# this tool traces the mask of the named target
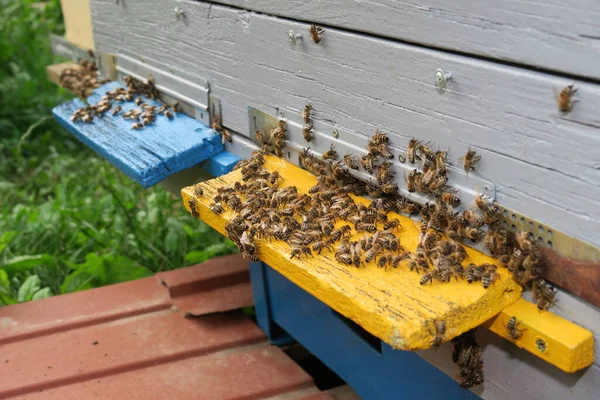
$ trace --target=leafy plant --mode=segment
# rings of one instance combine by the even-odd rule
[[[178,199],[159,186],[144,190],[76,140],[56,123],[51,116],[51,108],[68,100],[70,95],[47,80],[45,67],[59,61],[50,51],[49,33],[61,33],[62,25],[59,0],[50,0],[44,8],[34,7],[32,0],[0,0],[0,304],[8,304],[140,278],[159,271],[174,269],[200,262],[215,256],[235,252],[235,245],[187,213]]]

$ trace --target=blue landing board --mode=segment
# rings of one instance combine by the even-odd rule
[[[163,115],[157,115],[156,122],[139,130],[130,129],[133,121],[124,119],[121,114],[134,108],[141,109],[135,102],[113,102],[113,107],[120,105],[124,111],[113,117],[110,110],[102,117],[94,117],[93,123],[71,122],[70,118],[75,111],[86,105],[79,98],[53,108],[53,113],[56,119],[71,133],[134,180],[146,188],[158,183],[173,174],[193,166],[223,151],[221,135],[202,123],[186,115],[179,113],[170,120]],[[96,89],[88,99],[89,104],[97,103],[107,90],[113,90],[122,85],[117,82],[111,82]],[[161,105],[162,103],[144,98],[144,102],[151,105]]]

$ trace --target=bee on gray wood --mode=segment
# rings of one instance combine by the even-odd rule
[[[311,114],[312,110],[313,107],[311,103],[308,103],[304,108],[302,113],[303,119],[306,124],[312,124]]]
[[[467,153],[463,156],[459,158],[459,161],[462,161],[463,167],[466,173],[468,173],[472,171],[475,171],[475,167],[478,162],[480,161],[481,157],[482,156],[477,155],[476,151],[472,150],[471,151],[471,147],[469,147]]]
[[[313,130],[313,124],[309,122],[309,124],[303,128],[303,136],[305,141],[310,142],[314,139]]]
[[[353,170],[358,170],[359,168],[359,166],[355,156],[351,154],[346,154],[343,159],[343,160],[347,167]]]
[[[386,146],[389,142],[389,136],[385,133],[383,133],[377,129],[374,136],[370,140],[377,145],[386,144]]]
[[[315,24],[313,24],[308,27],[308,29],[311,39],[314,43],[318,44],[320,43],[322,39],[322,35],[323,35],[325,31],[323,28],[319,27]]]
[[[333,144],[331,144],[329,150],[327,150],[324,154],[323,152],[322,158],[325,160],[336,160],[338,157],[337,153]]]
[[[457,207],[461,204],[460,198],[457,197],[455,193],[457,192],[449,191],[444,191],[440,197],[441,201],[447,204],[449,204],[453,207]]]
[[[508,321],[506,327],[509,337],[513,339],[514,340],[518,340],[522,335],[522,330],[518,328],[519,324],[515,316],[512,316]]]
[[[417,189],[416,180],[417,182],[417,177],[419,173],[417,169],[413,169],[408,175],[409,176],[405,176],[405,180],[407,188],[407,190],[411,193],[415,192]]]
[[[374,162],[373,157],[369,154],[364,154],[366,155],[361,156],[360,161],[361,166],[370,174],[373,174],[374,170]]]
[[[384,192],[382,193],[390,194],[394,194],[398,192],[398,186],[399,185],[386,183],[382,185],[381,190]]]
[[[420,144],[420,141],[413,137],[409,142],[407,150],[407,157],[408,161],[412,164],[415,164],[416,160],[421,158],[417,155],[417,148]]]
[[[444,337],[446,333],[446,325],[445,321],[441,320],[437,321],[434,321],[435,331],[435,337],[433,342],[433,346],[435,347],[439,347],[443,341]]]
[[[568,85],[563,88],[560,93],[556,94],[556,88],[555,93],[559,110],[564,113],[570,112],[572,110],[574,103],[578,100],[572,100],[572,96],[575,94],[578,89],[573,87],[575,85]]]
[[[524,231],[520,231],[515,237],[518,244],[522,252],[522,253],[526,255],[531,253],[532,252],[534,247],[532,243],[528,238],[528,233]]]
[[[393,154],[390,151],[387,145],[388,144],[382,143],[377,146],[378,153],[382,156],[382,157],[390,159],[394,158]]]

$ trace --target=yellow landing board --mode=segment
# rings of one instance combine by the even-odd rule
[[[505,308],[521,298],[521,288],[513,280],[506,269],[498,268],[501,276],[490,288],[484,289],[479,281],[469,285],[465,280],[419,285],[420,274],[410,271],[406,265],[386,270],[377,268],[374,261],[359,269],[338,263],[331,252],[325,251],[320,255],[290,259],[290,248],[286,243],[275,240],[257,242],[260,259],[321,301],[357,323],[369,332],[397,349],[407,350],[426,349],[432,346],[435,336],[435,321],[446,321],[446,333],[442,341],[447,341],[481,324],[498,314]],[[234,215],[229,209],[219,216],[208,209],[218,187],[232,185],[242,177],[239,169],[226,175],[199,184],[204,190],[204,195],[196,199],[196,209],[200,218],[221,233],[225,235],[225,225]],[[283,178],[279,186],[296,186],[299,192],[306,193],[317,181],[314,175],[286,161],[273,156],[267,156],[265,166],[268,171],[278,171]],[[390,213],[390,217],[399,218],[403,228],[397,233],[405,250],[415,251],[420,232],[412,219]],[[469,257],[464,263],[497,263],[494,259],[467,247]],[[191,186],[181,190],[185,206],[189,211],[189,200],[195,197]],[[356,197],[355,202],[371,203],[366,198]]]
[[[536,305],[521,299],[505,309],[502,313],[484,324],[488,329],[514,343],[519,347],[524,349],[567,372],[574,372],[592,364],[594,360],[594,338],[592,332],[585,329],[565,319],[550,312],[539,310]],[[507,322],[514,316],[518,322],[518,329],[520,333],[516,340],[511,337],[507,329]]]

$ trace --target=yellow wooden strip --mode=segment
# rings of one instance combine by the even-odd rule
[[[94,45],[92,23],[90,8],[90,0],[61,0],[61,5],[65,29],[65,39],[71,43],[83,49],[87,50],[94,49]]]
[[[395,348],[406,350],[425,349],[431,347],[435,336],[434,321],[444,320],[447,324],[444,342],[481,324],[521,297],[521,290],[504,269],[498,269],[502,277],[488,289],[484,289],[480,283],[469,284],[465,281],[419,285],[420,274],[409,271],[406,266],[386,271],[375,266],[373,262],[361,269],[340,264],[334,258],[334,254],[324,251],[322,255],[290,260],[289,246],[283,242],[274,240],[258,242],[259,258],[305,290]],[[196,199],[196,211],[199,217],[221,233],[225,235],[225,223],[234,216],[230,210],[218,215],[208,209],[218,187],[229,186],[241,179],[241,172],[237,170],[226,175],[200,184],[204,191],[204,196]],[[268,156],[264,167],[270,171],[278,170],[283,178],[282,186],[295,185],[300,192],[307,192],[310,187],[316,184],[316,177],[304,170],[276,157]],[[398,235],[404,248],[414,251],[419,240],[419,231],[412,219],[401,216],[392,215],[400,220],[403,226]],[[468,248],[468,263],[495,263],[494,259]],[[189,212],[189,200],[195,197],[193,189],[189,187],[182,190],[184,203]],[[355,198],[357,202],[370,203],[365,198]]]
[[[594,338],[591,332],[565,319],[550,312],[538,310],[537,306],[523,299],[521,299],[505,309],[497,316],[487,322],[483,325],[499,335],[515,343],[518,347],[523,348],[566,372],[573,372],[591,365],[594,360]],[[519,323],[518,327],[521,331],[521,337],[514,341],[509,335],[506,326],[509,319],[514,316]]]

